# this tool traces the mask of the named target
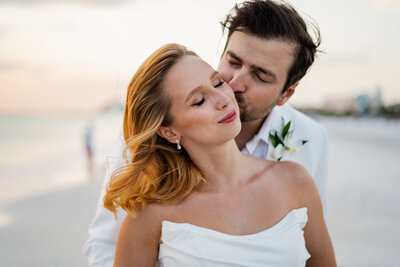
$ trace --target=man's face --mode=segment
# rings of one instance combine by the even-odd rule
[[[266,118],[269,114],[275,105],[283,105],[292,95],[297,84],[291,87],[283,94],[281,94],[287,78],[288,72],[294,60],[294,46],[288,42],[275,39],[267,40],[246,33],[235,31],[231,36],[218,68],[218,70],[224,80],[229,83],[235,93],[236,98],[240,108],[242,122],[246,122]]]

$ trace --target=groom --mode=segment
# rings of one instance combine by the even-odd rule
[[[238,146],[243,152],[262,158],[274,160],[289,160],[297,162],[304,166],[313,176],[324,205],[326,201],[327,165],[327,137],[325,129],[305,115],[286,104],[295,91],[299,82],[313,62],[319,43],[319,37],[317,29],[317,42],[313,41],[307,30],[305,22],[292,7],[269,0],[256,0],[247,2],[235,7],[222,24],[224,29],[228,31],[228,37],[218,70],[226,82],[228,82],[234,91],[240,108],[242,125],[242,130],[235,140]],[[85,253],[91,266],[112,266],[113,262],[116,242],[120,227],[126,214],[120,210],[115,221],[114,215],[103,207],[104,189],[100,197],[96,215],[89,229],[89,239],[86,244]],[[110,158],[110,163],[105,177],[104,186],[108,182],[113,171],[122,165],[122,145]]]

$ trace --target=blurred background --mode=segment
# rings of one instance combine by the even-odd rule
[[[94,215],[108,154],[119,140],[122,126],[122,113],[125,90],[133,74],[144,59],[160,46],[169,42],[181,43],[192,49],[213,66],[217,67],[225,40],[221,33],[220,22],[237,1],[225,0],[212,1],[176,0],[0,0],[0,266],[86,266],[86,260],[82,254],[82,246],[87,237],[87,229]],[[327,128],[330,138],[330,157],[328,222],[339,266],[400,266],[397,255],[400,250],[400,198],[397,193],[400,188],[400,90],[398,80],[400,76],[400,0],[363,0],[343,1],[291,0],[290,3],[306,17],[311,17],[320,27],[322,38],[321,52],[312,68],[300,84],[290,103],[312,116]]]

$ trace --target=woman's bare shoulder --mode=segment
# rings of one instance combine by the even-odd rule
[[[171,205],[160,203],[151,203],[144,206],[146,207],[139,208],[135,210],[136,214],[132,217],[136,218],[137,216],[137,218],[141,217],[142,219],[151,220],[152,220],[156,222],[161,222],[168,214],[171,209]]]
[[[314,185],[314,181],[308,171],[301,165],[295,162],[289,161],[280,162],[274,161],[264,160],[260,159],[263,161],[264,167],[263,171],[260,173],[260,177],[265,185],[265,187],[273,187],[277,190],[283,190],[290,193],[290,194],[294,194],[300,197],[307,188]]]
[[[280,162],[276,166],[276,171],[277,175],[280,174],[280,180],[287,182],[287,183],[296,195],[298,195],[298,199],[302,205],[307,206],[309,201],[313,201],[317,199],[318,193],[314,180],[310,173],[301,165],[295,162],[289,161]]]
[[[297,184],[306,182],[310,181],[310,178],[312,181],[312,178],[308,171],[303,166],[298,163],[291,161],[285,161],[281,162],[275,162],[273,170],[275,174],[281,178],[285,179],[290,180],[290,182]]]

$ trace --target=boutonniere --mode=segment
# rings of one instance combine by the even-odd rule
[[[292,136],[294,131],[294,127],[290,121],[285,123],[283,116],[282,118],[282,128],[280,131],[276,130],[271,130],[269,136],[274,149],[272,153],[272,158],[276,159],[277,161],[281,160],[285,153],[292,153],[296,152],[299,147],[305,145],[309,140],[303,140],[293,141]]]

